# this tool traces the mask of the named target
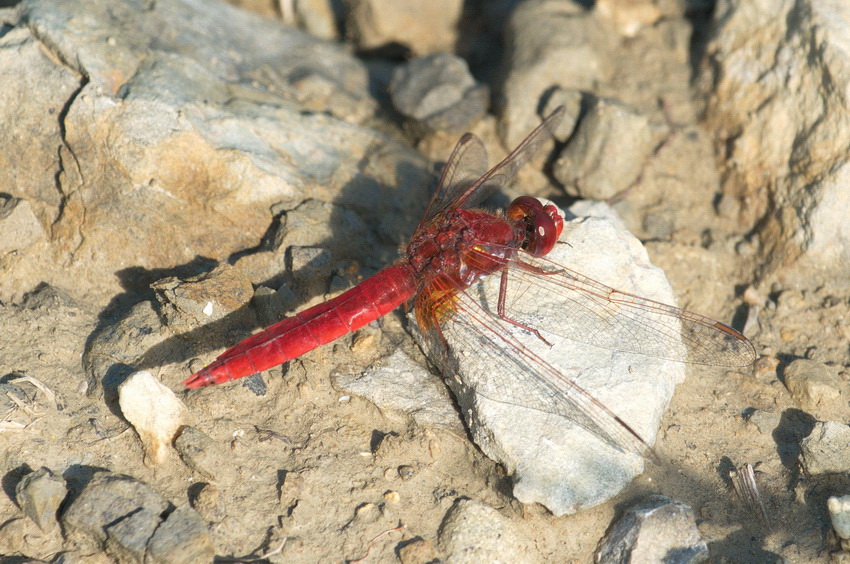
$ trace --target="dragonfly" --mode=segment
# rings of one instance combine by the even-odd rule
[[[503,212],[492,213],[479,208],[488,197],[514,179],[518,170],[536,155],[551,138],[566,110],[559,106],[508,155],[489,170],[484,143],[471,132],[462,136],[445,164],[436,189],[417,228],[397,261],[340,295],[272,325],[223,352],[216,360],[184,381],[184,387],[193,389],[227,382],[278,366],[358,329],[403,305],[413,305],[417,324],[430,357],[444,368],[453,337],[463,334],[484,357],[502,359],[499,378],[530,379],[545,399],[523,403],[522,398],[509,398],[508,402],[567,417],[619,449],[655,458],[651,447],[627,422],[543,358],[526,340],[520,341],[504,327],[518,328],[543,347],[552,346],[544,335],[549,333],[598,347],[688,363],[734,367],[750,365],[756,358],[755,348],[745,336],[728,325],[693,312],[617,290],[546,258],[558,241],[566,221],[556,205],[528,196],[517,197]],[[476,298],[474,287],[490,276],[499,276],[498,300],[489,305]],[[548,323],[535,306],[538,301],[557,304],[570,310],[570,315]]]

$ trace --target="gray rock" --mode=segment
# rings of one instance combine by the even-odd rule
[[[446,556],[444,561],[449,564],[468,564],[484,562],[537,562],[539,557],[533,550],[531,543],[526,539],[512,526],[511,522],[494,509],[478,501],[469,499],[458,499],[447,513],[439,530],[439,547]]]
[[[514,148],[539,121],[536,110],[545,95],[555,87],[591,91],[598,82],[606,80],[612,71],[612,63],[606,59],[608,34],[592,10],[584,10],[578,3],[553,0],[535,0],[520,3],[512,14],[507,28],[506,65],[501,115],[502,121],[500,135],[505,146]]]
[[[106,472],[102,472],[95,475],[63,513],[61,519],[64,528],[71,537],[86,537],[94,540],[116,557],[133,562],[143,562],[146,544],[161,523],[161,515],[169,509],[169,503],[152,487],[128,476]]]
[[[439,348],[431,347],[428,354],[441,370],[454,393],[474,440],[488,456],[502,463],[514,480],[513,496],[525,503],[539,502],[558,516],[600,503],[621,491],[643,469],[644,459],[626,445],[631,441],[622,427],[593,407],[566,382],[553,375],[547,383],[531,373],[543,371],[539,364],[529,371],[522,359],[514,360],[481,344],[481,333],[464,330],[464,324],[452,323],[443,331],[451,347],[449,358],[442,357]],[[543,331],[543,336],[553,347],[544,346],[537,337],[491,316],[486,321],[517,342],[620,416],[649,444],[654,443],[660,419],[672,395],[675,384],[683,380],[686,368],[682,363],[630,353],[625,349],[643,346],[646,353],[685,360],[683,345],[672,337],[662,349],[656,335],[618,334],[612,326],[606,332],[603,319],[582,313],[582,307],[568,308],[563,302],[551,303],[536,296],[524,296],[528,301],[514,304],[508,295],[508,311],[529,320],[545,315],[560,334]],[[617,288],[666,303],[674,303],[674,296],[663,272],[650,264],[644,249],[633,236],[604,219],[584,218],[566,223],[562,243],[548,256],[557,263],[577,266],[583,274]],[[485,307],[496,308],[500,282],[498,276],[492,276],[470,291]],[[595,337],[605,340],[605,349],[581,343]],[[644,331],[633,326],[622,331]],[[577,410],[574,400],[585,407]]]
[[[22,250],[45,238],[46,233],[33,212],[32,208],[27,200],[0,195],[0,256],[15,251]]]
[[[602,541],[596,556],[596,562],[612,563],[663,562],[673,564],[690,564],[707,561],[709,555],[708,548],[698,531],[692,509],[687,505],[663,496],[653,496],[646,501],[628,509],[612,527],[610,531]]]
[[[188,505],[184,504],[173,510],[163,521],[147,544],[147,557],[145,562],[161,564],[188,564],[208,562],[213,562],[215,552],[212,540],[204,524],[198,514]]]
[[[377,365],[371,367],[361,375],[340,373],[333,375],[334,385],[348,393],[362,396],[370,401],[383,411],[392,410],[412,416],[417,425],[429,427],[442,427],[460,435],[464,435],[464,428],[443,383],[420,364],[415,362],[402,351],[398,350]]]
[[[209,436],[192,426],[186,426],[174,442],[174,446],[187,466],[207,478],[216,479],[227,466],[228,456],[219,445]]]
[[[66,532],[78,542],[93,540],[118,560],[124,562],[146,562],[148,557],[155,557],[157,562],[194,562],[211,561],[214,554],[211,539],[197,516],[187,515],[188,508],[176,509],[152,487],[129,476],[100,471],[93,477],[63,513],[61,519]]]
[[[756,409],[747,417],[747,421],[757,427],[760,433],[765,434],[771,434],[779,425],[781,421],[781,415],[770,411]]]
[[[582,120],[569,144],[559,156],[553,167],[553,176],[562,183],[569,194],[582,198],[604,200],[613,197],[627,188],[637,179],[654,147],[654,141],[647,117],[619,102],[607,99],[596,99]]]
[[[457,132],[466,130],[484,116],[489,105],[489,90],[487,86],[476,82],[470,73],[466,62],[459,57],[443,53],[414,59],[396,69],[390,85],[390,90],[393,104],[400,113],[411,119],[425,131],[434,132],[438,131]]]
[[[801,458],[804,470],[810,475],[850,472],[850,426],[840,422],[828,421],[816,423],[811,433],[800,442]]]
[[[16,486],[16,499],[25,515],[31,519],[44,531],[54,531],[58,524],[57,517],[57,510],[67,494],[67,487],[63,478],[54,474],[47,467],[43,467],[38,470],[25,475]]]

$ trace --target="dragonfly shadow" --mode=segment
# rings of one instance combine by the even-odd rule
[[[219,262],[211,258],[199,256],[186,263],[169,268],[149,269],[134,265],[115,273],[125,291],[114,297],[99,315],[97,325],[87,338],[84,359],[90,394],[103,394],[112,411],[116,410],[117,388],[132,371],[142,369],[152,370],[232,346],[256,329],[274,323],[319,296],[347,288],[392,262],[397,256],[397,246],[410,235],[434,182],[434,177],[426,167],[403,161],[396,165],[396,182],[389,186],[366,173],[361,173],[345,184],[331,203],[309,199],[290,208],[275,207],[264,234],[254,247],[233,251],[222,261],[255,277],[258,269],[250,270],[260,261],[267,277],[253,283],[255,288],[268,287],[278,296],[258,310],[257,299],[213,321],[185,330],[174,328],[174,334],[143,350],[121,350],[108,359],[97,343],[118,330],[136,330],[143,336],[152,332],[161,333],[166,320],[151,284],[170,276],[182,280],[214,271]],[[294,254],[305,249],[322,260],[296,263]],[[368,155],[360,167],[366,171],[370,166]]]

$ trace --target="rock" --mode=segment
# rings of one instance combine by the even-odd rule
[[[439,547],[446,556],[444,561],[450,564],[468,564],[484,562],[536,562],[538,558],[531,545],[512,525],[510,521],[493,508],[475,500],[458,499],[447,513],[440,527],[439,534]]]
[[[770,411],[756,409],[746,418],[748,422],[756,426],[761,434],[772,434],[780,424],[781,420],[781,415]]]
[[[47,467],[43,467],[24,476],[15,488],[17,501],[25,515],[31,519],[44,531],[54,531],[58,525],[57,516],[57,511],[60,505],[64,500],[67,493],[67,487],[63,478],[54,474]]]
[[[827,499],[827,507],[832,525],[834,530],[841,541],[842,547],[846,550],[850,550],[850,496],[844,496],[838,497],[832,496]]]
[[[0,178],[4,191],[28,201],[42,225],[52,225],[51,252],[35,258],[45,265],[65,264],[56,274],[69,285],[93,288],[104,302],[123,290],[114,274],[130,265],[147,271],[189,263],[200,256],[220,261],[259,242],[270,223],[269,207],[285,201],[291,208],[303,199],[307,189],[313,197],[372,208],[375,218],[395,210],[421,206],[419,199],[388,197],[402,187],[424,192],[430,177],[417,153],[360,124],[375,112],[364,65],[340,47],[217,1],[202,5],[168,0],[147,7],[127,1],[110,8],[98,0],[73,0],[61,3],[27,0],[8,15],[9,32],[0,39],[0,59],[8,95],[0,106],[0,120],[16,125],[0,146],[0,153],[14,165],[0,168],[18,172]],[[129,234],[116,245],[115,232]],[[44,56],[43,45],[51,45],[51,56]],[[154,36],[158,47],[149,49]]]
[[[432,542],[425,539],[414,539],[398,548],[398,559],[401,564],[427,564],[439,561],[438,555]]]
[[[850,427],[843,423],[831,421],[816,423],[811,433],[800,442],[802,464],[807,474],[812,475],[850,472]]]
[[[582,110],[582,103],[584,95],[578,90],[557,87],[549,93],[548,97],[541,113],[542,116],[550,115],[558,106],[564,106],[565,109],[564,116],[552,134],[559,142],[564,142],[572,136]]]
[[[611,198],[628,188],[639,176],[647,159],[652,152],[655,144],[647,117],[617,101],[597,98],[581,121],[574,136],[555,162],[552,172],[556,179],[564,185],[567,192],[575,197],[602,200]]]
[[[182,430],[174,442],[174,446],[187,466],[207,478],[215,480],[228,465],[228,456],[221,447],[210,437],[194,427],[186,426]]]
[[[793,399],[806,411],[813,414],[816,418],[823,419],[830,415],[840,417],[842,410],[846,410],[846,404],[840,402],[842,382],[834,371],[820,362],[806,359],[795,359],[785,369],[783,375],[783,381]],[[826,413],[831,408],[832,413]]]
[[[398,350],[360,375],[341,373],[333,375],[334,386],[348,393],[361,396],[373,403],[382,411],[391,410],[411,416],[418,425],[428,427],[440,427],[464,436],[464,430],[461,422],[443,383],[420,364],[415,362],[402,351]]]
[[[452,133],[464,131],[470,128],[485,115],[489,104],[489,90],[487,86],[476,82],[469,71],[466,61],[456,56],[442,53],[414,59],[396,69],[390,85],[390,90],[393,104],[400,113],[413,120],[422,129],[428,132],[444,131]]]
[[[185,506],[176,509],[152,487],[128,476],[106,472],[98,472],[63,512],[62,522],[67,532],[78,542],[83,542],[87,539],[94,540],[115,558],[122,562],[147,562],[146,556],[155,558],[154,561],[175,563],[210,562],[214,555],[211,539],[197,516]]]
[[[151,284],[160,303],[162,314],[170,325],[177,329],[191,328],[224,318],[243,307],[249,302],[254,292],[251,282],[238,270],[226,264],[220,264],[210,272],[182,280],[175,277],[168,277]]]
[[[660,562],[680,564],[703,562],[708,559],[708,548],[698,531],[692,509],[687,505],[664,496],[656,495],[643,502],[626,510],[624,514],[614,523],[606,536],[601,542],[596,558],[596,562],[615,563],[644,562]]]
[[[719,207],[743,221],[743,230],[752,227],[760,243],[759,254],[763,264],[762,279],[780,267],[786,281],[792,274],[809,281],[812,271],[846,273],[845,265],[850,261],[850,228],[845,211],[850,205],[850,159],[845,148],[850,142],[850,121],[846,109],[850,103],[850,91],[842,86],[850,81],[850,53],[846,41],[850,5],[842,2],[824,3],[817,0],[789,1],[754,5],[746,0],[732,0],[713,12],[713,36],[707,47],[700,80],[708,99],[706,125],[714,134],[716,147],[721,147],[726,169],[723,173],[723,201]],[[789,264],[802,256],[805,260],[792,270]]]
[[[34,213],[28,201],[23,199],[0,195],[0,256],[16,251],[23,250],[46,237],[46,233]]]
[[[140,371],[131,375],[119,387],[119,404],[123,415],[132,424],[145,448],[146,461],[155,465],[163,462],[169,455],[171,445],[183,426],[189,422],[189,415],[186,407],[169,388],[160,383],[150,372]]]
[[[178,507],[171,512],[157,529],[147,544],[146,562],[166,564],[213,562],[215,550],[209,533],[197,513],[185,504]]]
[[[523,503],[539,502],[558,516],[603,502],[623,489],[643,468],[643,458],[629,448],[625,430],[611,418],[598,413],[589,421],[587,411],[579,411],[571,401],[588,402],[553,375],[547,382],[528,373],[502,354],[481,347],[482,335],[465,331],[460,323],[452,323],[443,331],[451,347],[449,359],[430,348],[429,356],[441,370],[455,396],[474,440],[486,455],[503,464],[514,480],[513,495]],[[662,346],[656,334],[636,335],[644,331],[638,326],[621,327],[622,335],[610,326],[606,332],[603,318],[581,311],[591,305],[551,303],[536,295],[521,304],[512,302],[508,295],[508,313],[530,321],[545,314],[561,334],[542,332],[552,347],[542,345],[537,337],[510,324],[489,317],[487,322],[521,344],[626,421],[648,444],[654,443],[660,419],[671,398],[675,384],[685,379],[685,364],[624,351],[628,346],[647,346],[646,354],[685,360],[683,345],[672,338]],[[566,223],[562,241],[548,257],[562,265],[580,265],[581,273],[618,289],[670,304],[675,298],[662,271],[651,265],[644,249],[633,236],[604,219],[582,218]],[[468,292],[495,308],[501,283],[497,275]],[[597,347],[580,343],[600,336]],[[542,372],[539,365],[531,370]]]
[[[353,37],[360,50],[373,50],[388,49],[396,45],[419,55],[443,51],[451,51],[457,39],[457,25],[463,10],[463,2],[459,0],[436,0],[432,2],[399,2],[391,0],[353,0],[348,3],[346,28]]]
[[[500,135],[505,147],[515,147],[539,121],[536,111],[543,97],[555,87],[584,91],[591,91],[598,82],[606,80],[613,71],[612,63],[606,59],[607,33],[592,10],[585,10],[577,3],[554,0],[534,0],[520,3],[512,14],[507,28],[506,63],[501,114],[502,120]]]

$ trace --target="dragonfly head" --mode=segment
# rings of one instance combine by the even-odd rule
[[[524,239],[521,245],[522,249],[535,256],[544,256],[550,252],[559,238],[563,228],[564,220],[556,206],[550,203],[543,203],[539,199],[529,196],[517,197],[508,207],[506,213],[508,219],[524,223],[525,227]]]

